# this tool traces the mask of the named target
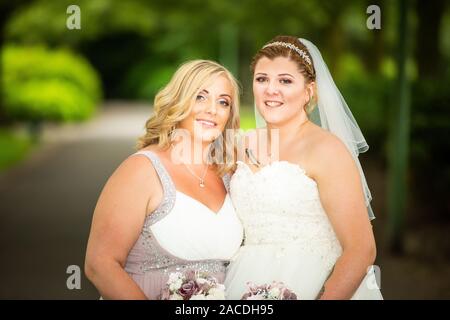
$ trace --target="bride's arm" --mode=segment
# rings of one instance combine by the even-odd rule
[[[138,156],[133,156],[124,161],[108,180],[100,196],[95,209],[86,253],[85,266],[85,274],[105,299],[147,299],[140,288],[126,272],[124,266],[129,252],[138,238],[144,222],[147,205],[151,191],[154,186],[151,182],[154,174],[149,168],[148,160]]]
[[[368,267],[373,264],[376,256],[376,245],[364,198],[359,172],[351,155],[345,146],[337,137],[330,135],[320,145],[315,152],[316,169],[314,178],[317,182],[321,201],[344,251],[337,261],[333,271],[324,285],[324,291],[320,299],[350,299],[358,288],[367,272]]]

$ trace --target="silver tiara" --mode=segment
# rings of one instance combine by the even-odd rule
[[[277,41],[268,44],[263,47],[263,49],[267,47],[274,46],[282,46],[290,49],[295,51],[310,65],[311,65],[311,61],[309,57],[306,53],[306,52],[300,49],[294,45],[290,43]]]

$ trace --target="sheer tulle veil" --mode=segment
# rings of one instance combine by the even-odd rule
[[[375,217],[370,204],[372,197],[363,171],[358,157],[360,153],[366,152],[369,147],[359,127],[348,106],[336,85],[320,52],[316,46],[308,40],[300,38],[298,40],[306,46],[311,56],[316,73],[317,98],[317,106],[309,116],[310,120],[339,137],[347,147],[354,159],[359,171],[365,198],[365,203],[367,207],[370,220],[374,219]],[[257,127],[265,127],[265,122],[255,106],[256,123]]]

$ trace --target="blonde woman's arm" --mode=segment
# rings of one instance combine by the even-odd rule
[[[320,299],[350,299],[358,288],[367,272],[368,267],[373,264],[376,256],[376,245],[364,198],[359,172],[351,155],[345,146],[336,136],[329,134],[318,147],[315,153],[316,169],[314,178],[317,182],[321,201],[343,249],[343,253],[337,261],[331,274],[324,285],[324,291]]]
[[[157,189],[158,183],[156,173],[146,158],[139,156],[133,156],[125,160],[112,175],[107,182],[98,200],[94,213],[87,249],[85,263],[85,274],[98,290],[104,299],[146,299],[146,296],[124,269],[127,256],[140,234],[148,207],[153,195]]]

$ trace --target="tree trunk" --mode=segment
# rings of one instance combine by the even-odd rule
[[[440,40],[440,34],[441,24],[444,12],[445,5],[444,0],[433,0],[431,1],[417,1],[417,14],[418,18],[417,35],[416,56],[420,77],[434,78],[438,78],[443,70],[441,63],[442,59],[439,46]]]
[[[330,26],[327,31],[328,35],[329,56],[327,61],[328,67],[330,71],[334,78],[339,78],[338,69],[338,63],[344,49],[343,37],[343,32],[341,20],[341,13],[335,12],[334,22],[330,24]]]
[[[238,30],[237,26],[230,23],[222,25],[220,32],[220,62],[231,71],[236,78],[238,77],[239,56],[238,47],[239,37]]]
[[[367,0],[367,6],[372,5],[376,5],[380,7],[381,13],[381,29],[377,29],[369,30],[371,42],[365,51],[364,57],[366,66],[371,73],[379,73],[383,58],[384,57],[385,45],[384,29],[387,25],[387,20],[386,20],[388,16],[387,12],[388,8],[384,0]]]
[[[392,252],[398,254],[402,253],[404,249],[403,242],[407,196],[407,179],[410,135],[410,86],[407,73],[406,66],[409,50],[410,29],[408,20],[409,6],[408,0],[399,0],[398,51],[397,63],[398,67],[398,109],[396,109],[391,128],[390,136],[389,165],[388,188],[388,217],[389,247]]]

